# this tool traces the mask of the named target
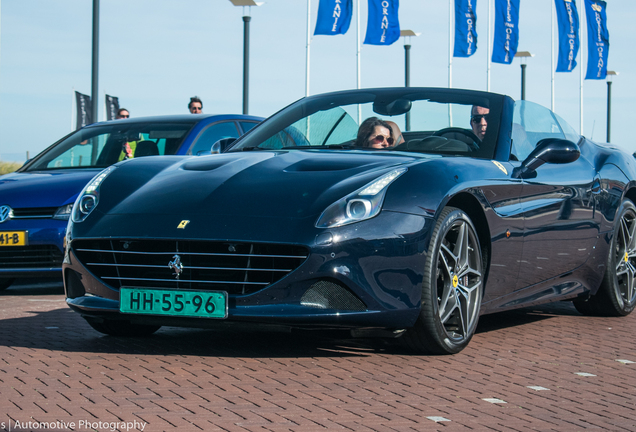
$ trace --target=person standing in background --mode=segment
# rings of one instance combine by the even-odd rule
[[[130,116],[129,112],[128,110],[124,108],[120,108],[117,113],[116,118],[116,119],[120,119],[129,118]]]
[[[201,114],[202,112],[202,103],[201,99],[197,96],[193,96],[192,98],[191,96],[188,106],[190,113],[195,114]]]

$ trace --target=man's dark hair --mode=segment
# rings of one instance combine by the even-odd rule
[[[201,104],[201,107],[203,107],[203,105],[201,100],[198,96],[194,96],[190,98],[190,101],[188,105],[188,109],[190,109],[191,105],[193,102],[197,102]]]
[[[117,115],[121,115],[122,111],[125,111],[129,113],[129,110],[125,108],[119,108],[118,112],[117,110]]]
[[[368,140],[374,131],[376,126],[382,126],[386,128],[390,131],[391,137],[393,137],[393,131],[390,125],[384,121],[376,117],[370,117],[363,121],[359,128],[356,140],[355,145],[361,147],[368,147]]]

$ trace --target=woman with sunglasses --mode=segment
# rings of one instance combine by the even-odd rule
[[[362,122],[359,128],[355,145],[361,147],[365,147],[378,149],[382,149],[393,146],[394,141],[391,126],[386,122],[376,117],[370,117]]]

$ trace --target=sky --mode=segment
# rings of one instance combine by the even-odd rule
[[[200,96],[205,113],[242,113],[243,94],[243,14],[251,15],[250,29],[249,114],[266,117],[306,95],[308,0],[270,0],[258,7],[236,7],[228,0],[101,0],[100,5],[99,62],[99,119],[104,119],[104,94],[119,97],[120,106],[129,109],[132,117],[186,113],[190,96]],[[25,161],[72,131],[73,91],[91,95],[92,39],[92,0],[0,0],[0,161]],[[400,27],[421,34],[411,38],[410,86],[443,87],[449,86],[449,0],[401,0],[399,7]],[[631,132],[636,94],[636,60],[633,54],[636,2],[608,0],[607,14],[610,43],[608,69],[620,73],[612,79],[611,142],[632,153],[636,149]],[[551,108],[552,101],[551,26],[554,0],[521,0],[518,50],[535,54],[527,60],[526,99]],[[354,0],[354,16],[347,35],[310,37],[309,94],[357,88],[356,10],[358,0]],[[404,37],[390,46],[360,45],[361,88],[404,86]],[[469,58],[452,58],[452,87],[488,90],[487,53],[489,0],[477,0],[477,52]],[[580,66],[586,67],[586,42],[584,38],[574,73],[554,73],[554,110],[577,130],[581,130],[581,93]],[[583,135],[598,142],[606,141],[607,89],[606,80],[583,80]],[[521,99],[521,71],[519,58],[510,65],[490,64],[490,91]],[[365,38],[368,1],[360,0],[360,41]],[[309,0],[310,31],[313,36],[319,0]],[[554,41],[559,40],[555,17]]]

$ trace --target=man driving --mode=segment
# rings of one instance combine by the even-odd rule
[[[471,111],[471,116],[470,121],[472,130],[477,137],[482,141],[485,137],[487,126],[489,112],[489,108],[485,108],[477,105],[473,105]]]

